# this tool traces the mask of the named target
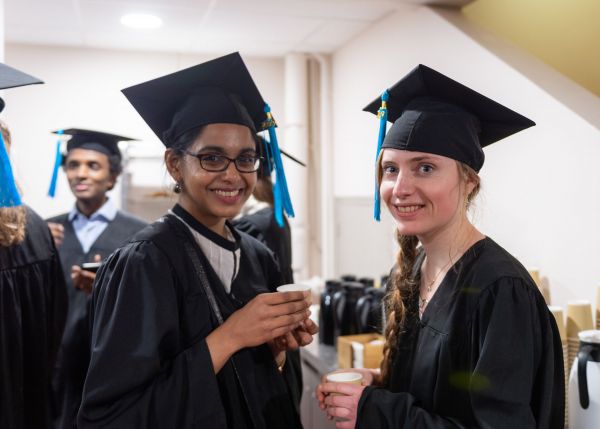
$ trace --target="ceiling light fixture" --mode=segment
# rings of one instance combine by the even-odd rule
[[[163,23],[161,19],[155,15],[138,13],[134,13],[130,14],[122,15],[120,22],[125,26],[136,29],[155,29],[161,27]]]

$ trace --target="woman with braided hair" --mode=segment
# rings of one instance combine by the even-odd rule
[[[323,383],[316,389],[320,403],[339,428],[557,428],[564,425],[564,382],[560,340],[556,324],[535,284],[524,267],[502,247],[479,231],[469,220],[467,212],[480,187],[479,171],[484,161],[483,147],[533,125],[532,121],[427,67],[420,65],[383,95],[381,110],[377,99],[364,110],[375,113],[379,110],[384,126],[387,113],[394,124],[382,142],[377,164],[379,192],[376,197],[376,218],[379,195],[396,221],[399,251],[386,298],[386,341],[381,371],[359,370],[364,374],[362,386],[339,383]]]

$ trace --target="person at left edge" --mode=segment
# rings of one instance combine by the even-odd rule
[[[270,428],[296,429],[302,426],[281,370],[286,366],[286,344],[293,348],[310,342],[316,326],[311,322],[307,294],[302,292],[274,292],[283,281],[277,263],[266,246],[252,237],[236,230],[228,220],[238,213],[254,188],[261,161],[253,134],[268,127],[272,134],[273,120],[265,113],[268,109],[240,55],[234,53],[123,90],[124,94],[165,145],[165,165],[176,183],[177,203],[167,214],[141,232],[129,243],[110,256],[98,272],[92,299],[91,357],[78,418],[79,428]]]
[[[20,193],[14,179],[8,154],[11,144],[10,130],[0,121],[1,136],[0,143],[0,428],[21,429],[45,429],[51,426],[54,412],[51,390],[52,373],[65,322],[67,310],[67,293],[58,253],[46,224],[39,215],[21,201]],[[0,63],[0,89],[43,83],[38,79]],[[0,97],[0,113],[6,105]]]
[[[63,134],[72,136],[67,143],[63,166],[71,190],[77,201],[70,212],[46,219],[58,248],[68,287],[69,307],[67,322],[60,349],[53,383],[58,407],[58,417],[54,426],[59,429],[76,428],[76,418],[90,355],[89,348],[88,302],[96,272],[81,269],[81,264],[88,262],[98,262],[105,258],[126,242],[147,223],[118,209],[107,194],[115,185],[122,168],[122,157],[117,144],[121,141],[128,141],[133,139],[103,132],[75,128],[63,130]]]

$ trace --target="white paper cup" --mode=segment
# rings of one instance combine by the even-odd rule
[[[286,292],[301,291],[303,292],[308,291],[309,293],[307,300],[311,305],[312,303],[312,299],[311,286],[309,285],[301,284],[297,283],[299,284],[288,284],[277,287],[277,292]]]
[[[338,372],[327,374],[326,378],[328,382],[348,383],[360,385],[362,381],[363,375],[360,373],[352,371],[348,371],[346,372]]]
[[[361,385],[363,377],[361,373],[350,371],[343,372],[336,372],[327,374],[326,379],[329,382],[342,383],[346,383],[358,385]],[[344,394],[332,392],[331,395],[337,396]]]

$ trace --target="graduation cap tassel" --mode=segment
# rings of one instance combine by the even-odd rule
[[[381,96],[381,106],[378,112],[379,124],[380,124],[379,131],[377,149],[375,161],[377,162],[386,133],[388,110],[387,106],[387,102],[389,98],[389,93],[386,89]],[[381,206],[380,197],[379,184],[376,176],[375,178],[374,207],[374,217],[376,221],[380,221],[380,204]],[[377,172],[377,166],[375,170]]]
[[[15,184],[12,169],[4,143],[3,137],[0,132],[0,207],[12,207],[22,205],[20,196]]]
[[[294,213],[288,188],[279,147],[275,130],[276,124],[271,113],[270,107],[267,103],[264,108],[267,118],[265,125],[268,130],[270,141],[270,145],[272,153],[276,176],[273,192],[274,193],[275,217],[277,222],[280,227],[284,227],[284,221],[283,212],[285,211],[289,217],[294,217]]]
[[[58,135],[58,139],[56,145],[55,163],[53,169],[50,185],[48,192],[48,196],[54,198],[55,196],[57,180],[60,166],[62,165],[61,138],[60,138],[63,134],[63,130],[59,130],[55,133]]]

